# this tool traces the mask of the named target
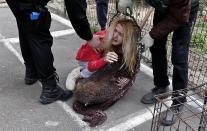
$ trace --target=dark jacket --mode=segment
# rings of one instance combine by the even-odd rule
[[[87,40],[91,40],[93,36],[90,29],[90,24],[89,26],[88,20],[86,15],[86,11],[87,5],[86,0],[65,0],[66,7],[69,18],[76,32],[82,39]],[[36,5],[39,6],[39,5],[43,6],[47,6],[45,5],[51,0],[19,0],[20,2],[20,9],[23,10],[32,10],[36,9]]]
[[[38,5],[46,6],[47,4],[50,0],[19,0],[20,4],[21,3],[27,4],[25,3],[29,4]]]
[[[90,31],[90,26],[86,15],[86,11],[87,5],[86,0],[65,0],[66,9],[70,20],[76,32],[82,39],[87,40],[87,41],[92,39],[93,36],[91,30]]]
[[[154,25],[150,32],[151,37],[155,39],[159,39],[167,35],[178,28],[185,23],[187,23],[189,20],[190,13],[191,7],[191,0],[169,0],[168,5],[167,14],[165,18],[160,22],[158,24]]]

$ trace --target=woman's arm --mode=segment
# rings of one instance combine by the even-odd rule
[[[106,65],[108,63],[103,59],[105,58],[100,58],[100,59],[92,61],[89,61],[88,64],[88,70],[92,72],[97,71],[99,69],[100,69]]]
[[[95,71],[101,68],[107,64],[108,63],[113,63],[117,61],[118,61],[118,55],[114,52],[108,52],[104,57],[97,60],[91,61],[88,62],[88,70],[91,71]]]

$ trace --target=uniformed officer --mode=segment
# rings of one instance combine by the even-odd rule
[[[45,7],[49,0],[6,0],[11,10],[16,18],[19,34],[20,45],[23,58],[26,69],[25,78],[25,84],[29,85],[34,84],[39,79],[42,84],[42,91],[40,97],[40,102],[43,104],[48,104],[53,102],[57,100],[67,100],[72,94],[72,92],[63,90],[57,83],[59,78],[55,72],[56,70],[53,65],[54,60],[53,55],[51,51],[51,47],[53,43],[53,39],[49,31],[51,22],[51,17],[50,13],[46,7]]]

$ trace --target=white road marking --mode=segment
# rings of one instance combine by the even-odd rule
[[[55,31],[51,33],[54,38],[62,36],[74,34],[75,32],[75,30],[73,29],[69,29],[67,30]]]
[[[4,36],[0,34],[0,40],[6,38]]]
[[[140,70],[146,74],[151,77],[153,77],[153,70],[149,67],[144,64],[141,64]],[[169,79],[170,83],[169,88],[170,86],[171,91],[172,89],[172,79]]]
[[[69,29],[65,30],[55,31],[51,32],[51,34],[54,38],[62,36],[74,34],[75,33],[74,29]],[[0,42],[8,42],[14,44],[19,43],[19,38],[18,37],[16,38],[5,38],[1,36],[0,37]]]
[[[22,55],[21,57],[21,53],[20,55],[17,50],[12,46],[10,42],[6,41],[2,44],[6,45],[4,46],[7,47],[9,51],[11,51],[18,59],[23,65],[24,63],[24,61]]]
[[[46,121],[45,124],[46,127],[55,127],[59,125],[59,122],[53,121]]]
[[[90,131],[90,130],[87,124],[81,120],[81,118],[74,112],[72,108],[65,103],[63,102],[58,101],[57,103],[63,108],[65,112],[71,116],[73,119],[74,117],[74,119],[80,127],[83,127],[83,130],[86,131]],[[24,63],[24,61],[22,56],[18,52],[12,45],[9,40],[5,39],[4,38],[3,44],[4,42],[5,47],[9,49],[8,50],[12,52],[18,59],[23,65]],[[41,85],[40,82],[39,84]]]
[[[120,123],[115,126],[108,129],[107,131],[117,131],[121,130],[122,131],[126,131],[138,126],[149,120],[153,118],[153,117],[152,113],[153,109],[154,106],[150,107],[148,107],[150,108],[146,111],[147,112],[140,115],[137,115],[133,117],[132,117],[124,122]],[[141,64],[141,71],[142,71],[146,74],[151,77],[153,77],[153,70],[149,67],[143,64]],[[203,103],[196,99],[197,98],[191,97],[192,99],[196,101],[201,105],[203,105]],[[198,107],[194,105],[196,104],[191,103],[187,103],[190,105],[194,107]],[[167,103],[168,108],[171,104],[171,102],[167,102]],[[170,79],[170,82],[171,84],[172,85],[172,79]],[[171,86],[171,88],[173,87]]]
[[[51,13],[51,15],[52,19],[53,19],[71,28],[73,28],[73,27],[70,21],[64,18],[53,13]]]
[[[151,77],[153,77],[153,73],[152,69],[147,66],[143,64],[141,64],[140,70],[144,72],[146,74]]]
[[[88,124],[83,121],[82,120],[77,114],[78,113],[75,113],[71,107],[67,104],[64,102],[60,101],[56,102],[63,108],[66,113],[72,117],[74,121],[76,121],[81,128],[85,131],[90,131],[90,129],[88,125]]]
[[[152,114],[148,109],[147,112],[143,114],[135,116],[127,120],[126,121],[116,125],[117,126],[112,127],[107,130],[111,131],[116,131],[121,130],[123,131],[131,129],[141,124],[142,124],[148,120],[152,119]],[[67,113],[68,114],[73,117],[78,124],[79,125],[85,129],[83,130],[89,131],[90,129],[85,122],[83,122],[79,116],[71,109],[72,108],[65,103],[59,101],[58,103]],[[20,54],[15,50],[11,44],[12,42],[16,42],[16,38],[11,38],[9,39],[3,39],[4,45],[19,59],[22,64],[23,62],[23,60]],[[58,21],[67,26],[72,27],[71,22],[57,15],[53,14],[52,13],[52,18]],[[152,73],[152,69],[148,67],[145,65],[141,64],[141,70],[145,73],[151,77],[153,76]],[[203,102],[197,101],[200,103],[202,103]],[[70,31],[73,32],[74,34],[74,31]],[[1,34],[0,37],[1,39]]]
[[[107,131],[126,131],[136,127],[153,118],[154,106],[149,106],[151,107],[148,107],[144,109],[129,115],[129,117],[125,119],[125,118],[121,121],[124,121],[108,129]],[[169,101],[165,103],[167,104],[165,105],[170,106],[172,102],[170,101]],[[164,111],[168,108],[163,107],[162,110],[163,111]]]
[[[4,8],[8,7],[7,3],[0,3],[0,8]]]
[[[65,103],[63,102],[58,101],[57,103],[64,109],[64,111],[74,119],[80,127],[82,127],[84,131],[90,131],[90,129],[88,125],[83,121],[82,120],[73,110],[72,108]],[[18,51],[11,45],[19,42],[19,38],[6,38],[2,35],[0,33],[0,42],[3,42],[4,46],[15,55],[22,64],[24,64],[24,62],[23,58],[19,52],[18,54]],[[54,37],[58,37],[68,35],[74,34],[76,32],[72,29],[67,29],[69,30],[64,30],[51,32],[52,36]],[[51,126],[55,124],[56,126],[56,123],[46,122],[45,125],[47,126]]]
[[[152,114],[154,111],[154,106],[152,106],[147,109],[141,110],[133,114],[136,114],[132,116],[134,116],[135,117],[130,117],[128,120],[124,119],[123,120],[124,122],[118,124],[113,127],[110,128],[106,131],[126,131],[136,127],[153,118],[153,114]],[[164,103],[167,105],[163,105],[162,110],[162,112],[168,109],[167,108],[167,107],[171,107],[170,106],[172,102],[173,101],[168,101]],[[202,110],[202,109],[197,107],[199,106],[194,103],[196,102],[188,102],[188,106],[189,105],[193,107],[201,112]],[[203,103],[195,98],[193,97],[190,98],[192,99],[202,106],[203,106]],[[141,113],[141,112],[145,112],[146,113]],[[137,114],[142,114],[140,115],[136,115]],[[170,99],[169,97],[168,99]]]
[[[107,130],[110,131],[126,131],[133,128],[134,127],[136,127],[138,125],[142,124],[142,123],[152,119],[152,114],[148,111],[145,113],[140,115],[134,116],[136,117],[131,118],[126,121],[115,126]]]
[[[13,44],[18,43],[19,43],[19,38],[17,37],[15,38],[6,38],[0,39],[0,42],[8,42]]]

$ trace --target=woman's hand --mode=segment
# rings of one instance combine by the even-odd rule
[[[117,82],[117,86],[120,86],[121,88],[128,84],[128,82],[131,80],[128,78],[122,77],[118,77],[117,81],[115,82]]]
[[[118,55],[114,52],[108,52],[104,58],[105,61],[110,63],[114,63],[114,62],[118,61]]]

